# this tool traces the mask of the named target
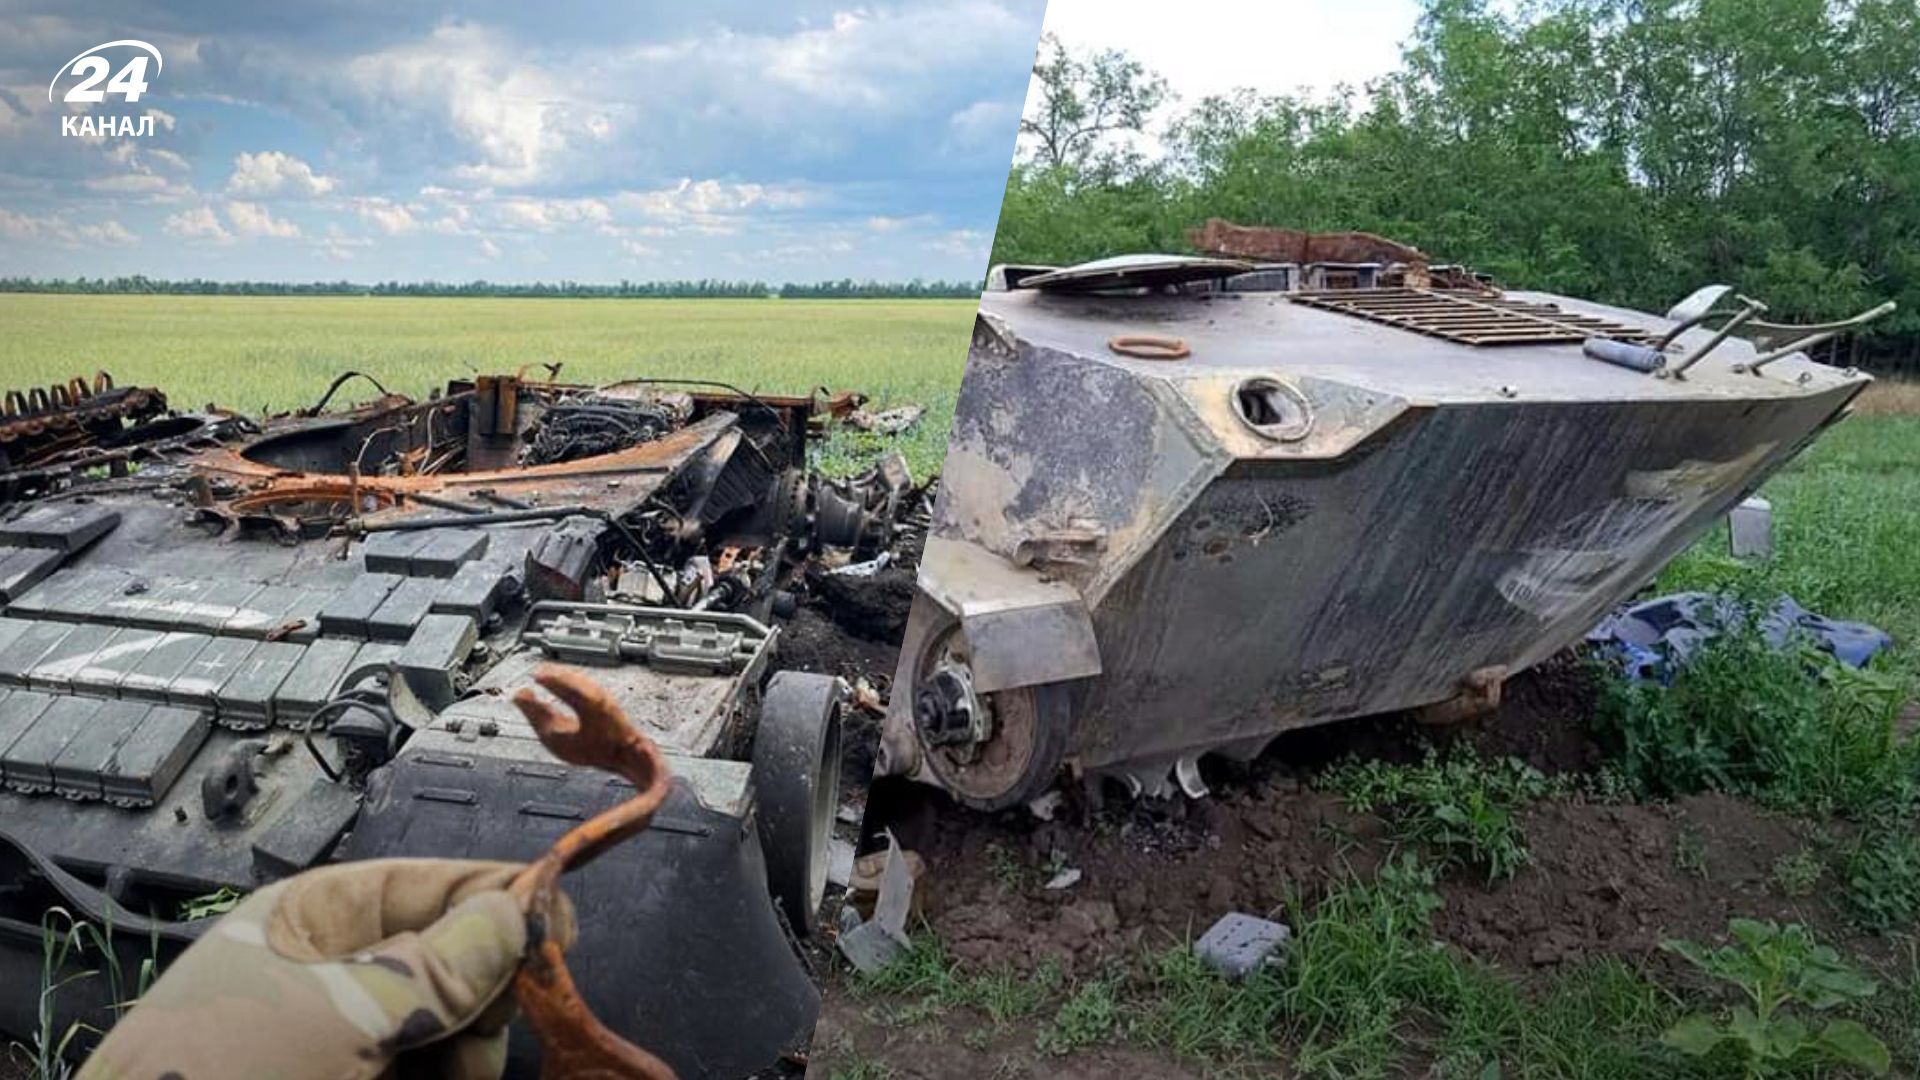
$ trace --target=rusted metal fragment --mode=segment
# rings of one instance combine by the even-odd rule
[[[545,666],[535,672],[535,681],[573,711],[569,716],[524,687],[513,699],[550,753],[569,764],[606,770],[634,785],[636,795],[563,834],[548,852],[513,879],[508,889],[530,913],[552,910],[559,875],[588,862],[621,841],[644,830],[669,793],[672,782],[659,747],[630,724],[611,693],[582,672],[558,666]],[[543,1045],[542,1076],[553,1078],[586,1076],[673,1080],[675,1073],[664,1061],[618,1036],[598,1020],[575,987],[559,944],[547,937],[517,974],[514,985],[517,1002]]]
[[[1317,263],[1393,263],[1426,264],[1429,260],[1425,254],[1413,246],[1365,232],[1351,231],[1316,233],[1280,227],[1244,226],[1214,217],[1200,228],[1189,230],[1186,237],[1195,250],[1211,256],[1252,259],[1266,262]]]
[[[107,372],[98,372],[90,383],[80,376],[53,386],[7,389],[0,397],[0,466],[26,467],[57,453],[88,444],[101,435],[118,430],[124,421],[146,418],[166,411],[166,397],[157,389],[136,387],[116,388]]]
[[[1491,713],[1500,706],[1504,682],[1508,673],[1505,665],[1492,665],[1471,671],[1461,682],[1459,692],[1453,697],[1423,707],[1415,711],[1415,718],[1421,723],[1434,726],[1448,726]]]
[[[409,515],[426,508],[416,496],[460,499],[480,490],[521,501],[620,509],[639,500],[686,460],[739,423],[733,414],[719,413],[658,439],[620,452],[547,465],[474,472],[360,477],[346,473],[286,470],[251,458],[242,451],[224,447],[198,455],[193,462],[194,473],[237,493],[218,501],[225,511],[234,516],[283,514],[305,516],[316,507],[334,507],[340,514],[374,522],[387,510]]]

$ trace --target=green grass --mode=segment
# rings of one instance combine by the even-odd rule
[[[1397,842],[1419,847],[1446,869],[1467,865],[1484,872],[1489,883],[1510,878],[1532,859],[1517,814],[1527,803],[1554,793],[1560,786],[1516,758],[1485,762],[1469,748],[1462,747],[1444,756],[1431,748],[1422,763],[1402,766],[1380,761],[1346,762],[1321,777],[1316,784],[1339,793],[1352,811],[1379,815],[1388,825]]]
[[[1066,1055],[1091,1046],[1126,1043],[1162,1051],[1199,1066],[1207,1075],[1381,1078],[1409,1075],[1610,1080],[1649,1076],[1702,1077],[1725,1075],[1722,1061],[1696,1061],[1662,1040],[1689,1015],[1717,1015],[1730,997],[1701,978],[1661,978],[1615,957],[1597,959],[1530,982],[1434,941],[1431,919],[1440,903],[1431,870],[1407,858],[1389,863],[1371,880],[1350,879],[1316,904],[1292,904],[1287,917],[1296,932],[1283,963],[1232,982],[1207,969],[1185,942],[1145,949],[1095,977],[1067,981],[1050,972],[1030,978],[973,973],[948,958],[933,935],[923,932],[906,955],[876,977],[855,976],[854,993],[883,1000],[888,1024],[952,1025],[954,1010],[970,1009],[996,1033],[1022,1018],[1035,1030],[1034,1049],[1044,1055]],[[1872,992],[1818,1005],[1886,1040],[1901,1076],[1920,1061],[1920,955]],[[984,986],[1021,983],[1017,1010],[993,1009]],[[1792,1075],[1845,1076],[1856,1072],[1815,1069]],[[1798,926],[1785,928],[1812,949],[1817,944]]]
[[[106,368],[120,384],[158,385],[180,409],[215,403],[250,414],[311,405],[340,370],[364,370],[395,391],[423,395],[449,378],[559,360],[567,381],[602,382],[637,376],[718,379],[758,392],[803,393],[820,386],[864,391],[877,407],[918,402],[930,411],[903,444],[917,477],[938,469],[971,331],[974,301],[605,300],[369,297],[183,297],[27,295],[0,294],[0,368],[7,386],[47,384]]]
[[[1897,646],[1879,665],[1902,681],[1910,699],[1920,698],[1920,415],[1858,415],[1836,425],[1764,486],[1760,493],[1773,503],[1776,554],[1770,561],[1747,566],[1727,558],[1727,538],[1724,523],[1667,567],[1654,587],[1660,592],[1733,588],[1744,593],[1786,592],[1813,611],[1835,618],[1871,622],[1893,635]]]
[[[1297,932],[1282,966],[1265,968],[1238,982],[1223,979],[1196,958],[1187,942],[1146,949],[1105,974],[1072,982],[1048,974],[1028,980],[1018,1016],[1039,1018],[1033,1046],[1042,1054],[1066,1054],[1091,1046],[1122,1042],[1166,1051],[1216,1076],[1268,1076],[1283,1064],[1289,1075],[1349,1078],[1419,1074],[1418,1062],[1433,1066],[1426,1075],[1618,1078],[1686,1073],[1686,1065],[1658,1043],[1659,1036],[1681,1013],[1681,998],[1634,968],[1610,959],[1571,969],[1544,987],[1528,990],[1500,971],[1434,943],[1430,919],[1440,902],[1431,872],[1410,857],[1388,864],[1373,880],[1351,880],[1314,905],[1293,905],[1287,917]],[[989,1012],[979,988],[984,977],[950,961],[931,934],[921,934],[908,954],[877,976],[855,978],[855,993],[885,996],[891,1023],[928,1023],[956,1009],[972,1009],[997,1030],[1006,1030],[1009,1014]]]

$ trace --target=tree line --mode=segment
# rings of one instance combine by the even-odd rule
[[[575,282],[498,283],[481,280],[462,283],[393,281],[368,284],[348,281],[314,282],[167,280],[135,275],[109,278],[0,278],[0,293],[111,294],[230,296],[396,296],[639,299],[643,298],[886,299],[977,298],[980,282],[944,281],[881,282],[846,280],[779,284],[711,279],[598,284]]]
[[[1920,7],[1914,0],[1537,0],[1524,6],[1480,0],[1428,0],[1396,70],[1367,85],[1320,96],[1243,92],[1176,104],[1165,82],[1125,53],[1078,54],[1049,39],[1034,70],[1041,91],[1023,123],[1022,153],[1010,176],[993,261],[1063,263],[1129,251],[1188,251],[1184,231],[1212,217],[1317,230],[1358,229],[1413,243],[1439,262],[1467,262],[1513,287],[1538,288],[1659,312],[1702,284],[1722,281],[1769,304],[1774,321],[1838,318],[1892,298],[1901,309],[1861,336],[1862,363],[1881,370],[1920,371]]]

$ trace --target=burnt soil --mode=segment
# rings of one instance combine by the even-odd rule
[[[1405,715],[1374,718],[1285,735],[1251,765],[1208,768],[1209,799],[1131,803],[1073,792],[1051,823],[1020,810],[989,816],[967,811],[927,788],[882,779],[872,790],[864,832],[870,847],[883,827],[927,859],[921,899],[927,924],[964,969],[1032,972],[1049,963],[1069,975],[1088,975],[1147,950],[1194,939],[1230,910],[1282,918],[1290,897],[1309,904],[1348,874],[1366,877],[1395,850],[1378,818],[1348,811],[1338,797],[1312,787],[1314,772],[1346,756],[1412,763],[1434,746],[1468,743],[1484,758],[1516,757],[1551,775],[1590,773],[1606,760],[1587,728],[1597,690],[1585,666],[1568,654],[1513,679],[1497,712],[1449,729],[1426,728]],[[1812,825],[1721,794],[1658,803],[1617,803],[1563,796],[1537,802],[1519,815],[1534,861],[1510,880],[1493,886],[1470,869],[1443,878],[1434,936],[1528,981],[1544,981],[1559,968],[1606,955],[1626,959],[1657,973],[1675,971],[1673,958],[1657,949],[1663,939],[1721,940],[1732,915],[1800,922],[1870,968],[1891,968],[1896,944],[1856,932],[1823,896],[1788,897],[1772,881],[1775,860],[1827,842]],[[949,1013],[932,1032],[886,1022],[871,1000],[853,996],[841,965],[815,1038],[815,1075],[830,1076],[850,1062],[883,1061],[898,1078],[997,1075],[1197,1075],[1195,1063],[1127,1047],[1106,1047],[1061,1059],[1036,1053],[1033,1031]],[[1062,865],[1082,872],[1072,887],[1050,891],[1045,882]]]

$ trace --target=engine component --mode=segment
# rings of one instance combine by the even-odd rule
[[[536,465],[564,462],[615,452],[660,438],[675,426],[673,417],[665,410],[642,401],[587,395],[551,404],[533,425],[531,436],[520,455],[521,464]]]

